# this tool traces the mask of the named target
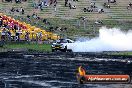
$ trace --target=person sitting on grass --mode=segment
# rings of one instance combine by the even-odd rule
[[[69,0],[65,0],[65,7],[67,7],[68,1]]]
[[[24,9],[22,7],[20,8],[21,14],[24,14]]]
[[[91,2],[90,5],[91,8],[96,8],[95,3]]]
[[[132,3],[130,2],[127,7],[127,9],[131,8],[132,10]]]
[[[115,3],[116,5],[116,0],[109,0],[110,3]]]
[[[84,8],[83,11],[86,12],[87,12],[87,8]]]
[[[110,8],[110,4],[108,3],[104,3],[103,6],[107,8]]]
[[[76,9],[76,6],[75,5],[71,5],[71,3],[69,3],[69,8],[72,9]]]
[[[98,13],[101,13],[105,11],[102,9],[98,9]]]
[[[21,1],[19,0],[15,0],[16,3],[21,3]]]

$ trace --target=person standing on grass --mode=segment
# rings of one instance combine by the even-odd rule
[[[53,0],[50,0],[50,5],[52,5],[53,4]]]
[[[54,0],[54,3],[57,3],[57,0]]]
[[[25,40],[28,41],[29,41],[29,32],[27,31],[25,35]]]
[[[24,10],[21,6],[20,10],[21,14],[24,14]]]
[[[4,26],[1,33],[1,40],[4,41],[5,41],[6,37],[6,30]]]
[[[42,31],[38,33],[38,37],[39,37],[38,41],[41,45],[42,41]]]
[[[7,34],[8,40],[11,41],[11,31],[9,30],[8,29]]]
[[[3,23],[3,21],[1,17],[0,19],[0,27],[2,27]]]

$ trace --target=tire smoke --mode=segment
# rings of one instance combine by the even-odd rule
[[[88,40],[87,40],[83,42],[78,41],[72,44],[72,48],[73,52],[95,52],[110,51],[132,51],[132,31],[124,32],[117,28],[107,29],[109,28],[103,27],[101,28],[100,28],[99,32],[99,36],[95,38]]]

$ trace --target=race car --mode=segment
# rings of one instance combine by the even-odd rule
[[[52,42],[51,49],[52,47],[52,52],[57,51],[57,50],[65,52],[70,51],[71,52],[72,51],[71,44],[72,43],[74,43],[74,41],[70,39],[60,39],[56,40],[53,44]]]

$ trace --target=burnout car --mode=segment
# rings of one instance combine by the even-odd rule
[[[57,50],[65,52],[70,51],[72,51],[71,44],[72,43],[74,43],[74,41],[70,39],[58,39],[60,40],[56,40],[53,44],[52,42],[51,49],[52,47],[52,52],[57,51]]]

